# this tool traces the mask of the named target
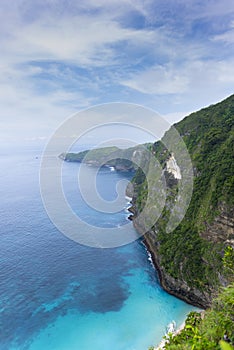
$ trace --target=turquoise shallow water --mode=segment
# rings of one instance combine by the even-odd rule
[[[159,288],[149,284],[148,277],[148,273],[139,268],[133,270],[131,276],[126,277],[126,281],[129,287],[130,296],[119,312],[110,312],[103,314],[91,313],[84,315],[71,311],[64,317],[59,317],[56,322],[44,329],[34,340],[30,347],[31,350],[37,350],[46,348],[64,350],[67,349],[89,349],[136,350],[147,349],[151,345],[157,343],[165,332],[165,327],[171,320],[176,319],[179,324],[184,320],[184,316],[191,308],[172,297],[170,297]]]
[[[2,205],[0,209],[0,241],[1,245],[0,260],[0,350],[7,350],[129,350],[146,350],[150,345],[157,344],[164,334],[167,324],[173,320],[180,324],[192,307],[163,291],[159,285],[156,272],[150,262],[144,246],[138,241],[120,248],[110,249],[98,249],[82,246],[63,236],[50,221],[43,207],[40,197],[38,175],[40,160],[36,151],[2,154],[2,166],[0,172],[1,185],[0,192]],[[91,211],[82,202],[76,187],[77,183],[72,181],[77,170],[77,164],[67,164],[64,182],[68,199],[75,210],[79,210],[84,218],[90,218],[92,223],[117,226],[126,222],[126,211],[102,218],[99,213]],[[99,173],[98,184],[103,195],[110,199],[115,195],[115,183],[126,176],[106,170]]]

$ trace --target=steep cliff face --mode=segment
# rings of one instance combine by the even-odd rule
[[[224,262],[225,253],[228,248],[231,253],[231,259],[233,263],[234,233],[234,170],[233,166],[234,144],[234,94],[224,101],[192,114],[177,124],[175,126],[186,145],[192,161],[194,175],[193,194],[187,211],[183,219],[173,232],[167,232],[166,228],[169,217],[175,203],[178,199],[178,188],[183,178],[180,167],[175,156],[168,150],[163,139],[153,145],[152,152],[159,161],[163,169],[162,174],[166,179],[167,187],[167,198],[160,217],[152,226],[144,237],[147,246],[151,252],[158,270],[162,285],[167,291],[195,305],[205,307],[209,306],[220,285],[225,286],[233,280],[233,273],[226,273]],[[148,193],[147,180],[139,170],[133,180],[133,189],[131,194],[133,198],[132,217],[134,225],[139,232],[144,232],[146,218],[138,216],[143,209],[148,197],[154,197],[153,193]],[[154,185],[153,189],[157,193],[157,184]],[[165,137],[170,138],[170,130]]]
[[[206,223],[205,231],[204,229],[201,233],[201,236],[207,240],[212,242],[219,243],[226,245],[231,245],[233,248],[234,244],[234,209],[228,208],[227,207],[223,202],[219,207],[219,215],[214,218],[213,222],[210,223]]]
[[[196,283],[189,281],[188,280],[183,266],[183,262],[174,261],[174,256],[171,262],[174,264],[176,264],[179,271],[179,275],[176,275],[165,267],[163,256],[161,252],[161,244],[160,235],[156,228],[154,227],[146,233],[143,237],[143,242],[148,250],[151,254],[152,259],[158,274],[161,285],[168,293],[173,295],[197,307],[206,308],[210,306],[213,298],[217,290],[216,286],[207,284],[205,288],[199,288]],[[133,205],[130,209],[131,214],[130,218],[133,222],[134,226],[139,233],[143,232],[144,223],[136,219],[137,213],[135,205],[134,207],[135,200],[133,198]],[[226,285],[228,284],[226,279],[222,279],[222,275],[218,275],[222,285]],[[182,254],[183,256],[183,246],[178,246]],[[187,259],[189,264],[189,256],[185,252],[185,259]],[[199,265],[196,266],[199,272]]]
[[[145,236],[144,242],[147,248],[151,253],[154,264],[158,272],[159,277],[161,285],[167,292],[193,305],[198,307],[205,308],[211,305],[212,299],[212,295],[214,291],[210,290],[200,290],[197,288],[192,286],[187,283],[186,279],[180,278],[175,278],[168,273],[163,266],[160,256],[159,249],[160,245],[157,241],[157,236],[154,230],[150,230]]]

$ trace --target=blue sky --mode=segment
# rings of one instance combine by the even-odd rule
[[[72,113],[97,104],[120,101],[140,104],[157,111],[171,122],[175,122],[187,114],[210,104],[218,102],[233,93],[234,81],[234,3],[229,0],[210,0],[204,1],[184,0],[48,0],[1,0],[0,9],[0,45],[1,49],[0,62],[0,102],[1,106],[0,119],[1,138],[7,140],[12,138],[25,139],[45,138]]]

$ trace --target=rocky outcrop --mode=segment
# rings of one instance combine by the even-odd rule
[[[173,174],[173,175],[175,179],[179,179],[183,178],[181,176],[181,172],[179,166],[178,166],[173,154],[172,154],[168,160],[166,162],[166,168],[167,172]]]

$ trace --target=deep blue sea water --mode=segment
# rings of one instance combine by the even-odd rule
[[[43,206],[40,195],[39,180],[40,154],[35,150],[21,150],[16,148],[10,152],[5,151],[1,153],[0,182],[0,194],[1,198],[0,219],[0,350],[7,350],[147,350],[149,346],[158,343],[165,332],[166,325],[173,320],[180,324],[192,307],[163,291],[159,285],[156,272],[150,262],[144,246],[138,241],[119,248],[111,249],[98,249],[80,245],[61,234],[50,221]],[[99,225],[102,221],[100,214],[92,211],[83,204],[77,189],[77,183],[72,181],[79,165],[68,163],[65,167],[64,185],[70,205],[81,212],[82,216]],[[99,173],[97,183],[103,196],[110,200],[115,194],[115,183],[126,176],[106,169]],[[114,215],[109,215],[102,220],[109,225],[117,226],[125,223],[127,214],[124,210]]]

